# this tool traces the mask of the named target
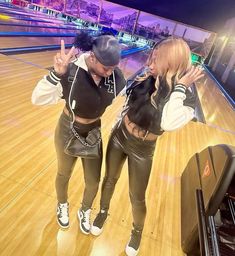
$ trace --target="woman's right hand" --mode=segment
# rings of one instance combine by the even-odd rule
[[[178,84],[182,84],[186,86],[187,87],[189,87],[195,82],[199,79],[203,77],[205,75],[201,72],[203,72],[203,69],[199,67],[192,66],[190,70],[182,77],[181,77],[177,83]]]
[[[65,51],[65,47],[64,40],[61,40],[61,48],[60,52],[58,52],[54,58],[54,69],[56,73],[60,76],[64,75],[67,71],[68,65],[70,61],[74,55],[74,53],[75,47],[73,46],[66,55]]]

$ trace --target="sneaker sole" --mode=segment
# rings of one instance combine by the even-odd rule
[[[79,212],[77,212],[77,215],[79,222],[80,229],[82,233],[87,235],[91,232],[87,232],[82,229],[81,225],[81,221]]]
[[[69,224],[66,226],[62,226],[58,220],[57,218],[57,222],[60,227],[60,228],[64,229],[68,229],[70,225]]]
[[[103,231],[103,228],[99,229],[98,227],[92,226],[90,232],[91,234],[95,236],[99,236]]]
[[[125,252],[127,256],[134,256],[138,255],[139,251],[139,249],[137,250],[133,249],[135,248],[130,247],[127,245],[125,249]]]

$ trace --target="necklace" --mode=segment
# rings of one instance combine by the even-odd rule
[[[97,86],[98,85],[99,85],[100,80],[101,82],[101,77],[93,73],[91,73],[91,75],[93,79]]]
[[[93,69],[90,64],[90,62],[87,58],[86,63],[88,67],[88,71],[92,77],[96,85],[98,86],[100,81],[101,81],[102,77],[96,74],[93,70]]]

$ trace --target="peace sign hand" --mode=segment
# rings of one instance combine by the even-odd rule
[[[67,71],[67,68],[70,61],[73,58],[74,54],[75,47],[73,46],[66,55],[65,51],[65,47],[64,40],[61,40],[61,48],[60,52],[58,52],[54,58],[54,69],[56,73],[60,76],[64,75]]]
[[[203,71],[203,69],[199,67],[192,66],[190,70],[181,78],[179,79],[178,83],[181,84],[185,85],[187,87],[191,86],[192,84],[204,76]]]

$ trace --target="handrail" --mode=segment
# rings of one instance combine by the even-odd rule
[[[207,66],[203,64],[204,65],[202,65],[213,80],[217,85],[222,93],[224,94],[225,98],[229,104],[234,110],[235,108],[235,102],[229,94],[216,78],[212,72],[211,72]]]

